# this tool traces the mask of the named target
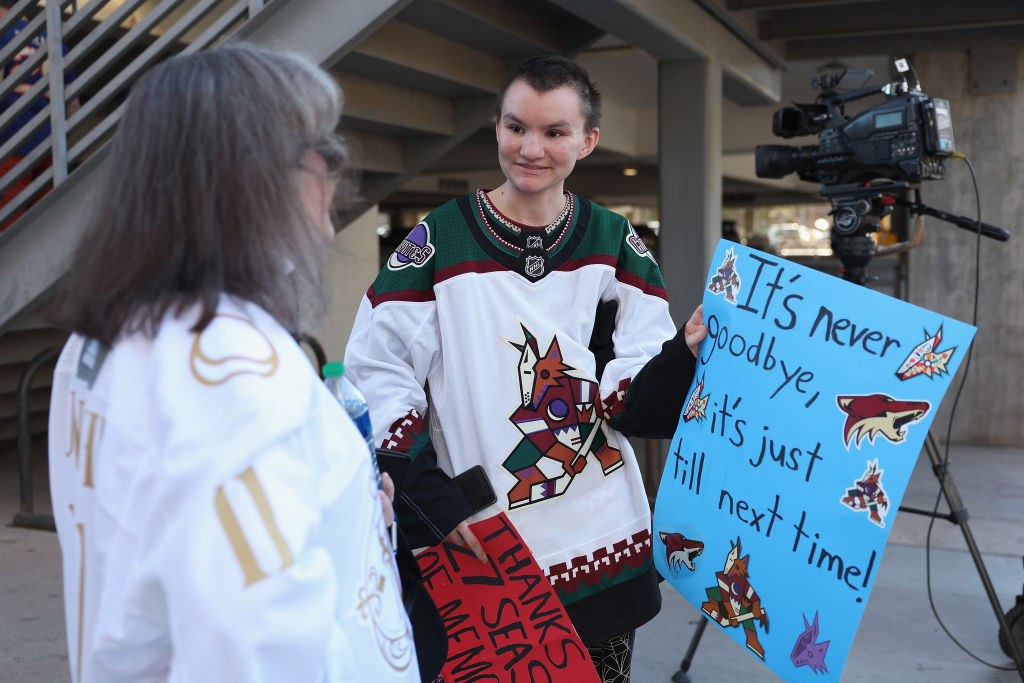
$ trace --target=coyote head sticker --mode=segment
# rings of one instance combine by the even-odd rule
[[[691,571],[696,570],[693,560],[703,552],[704,544],[700,541],[689,539],[679,533],[672,533],[661,531],[659,535],[666,548],[666,556],[669,567],[673,569],[678,569],[684,566]]]
[[[941,351],[937,350],[944,334],[941,325],[935,335],[931,335],[925,330],[925,340],[915,347],[901,365],[896,373],[902,381],[923,374],[930,378],[934,375],[941,375],[948,372],[947,364],[957,347],[952,347]]]
[[[844,441],[848,449],[853,440],[858,448],[864,437],[868,437],[873,445],[876,436],[880,434],[892,442],[899,443],[904,440],[907,426],[922,419],[930,409],[930,403],[926,401],[916,401],[898,400],[884,394],[872,394],[861,396],[837,396],[837,404],[841,411],[847,415],[844,427]]]
[[[828,672],[825,662],[825,656],[829,647],[830,641],[815,642],[819,634],[818,612],[815,612],[813,624],[809,623],[803,614],[803,620],[805,629],[798,638],[791,653],[790,658],[795,667],[808,666],[816,673]]]

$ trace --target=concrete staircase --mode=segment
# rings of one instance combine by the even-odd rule
[[[489,125],[496,94],[512,64],[526,56],[539,53],[575,54],[603,35],[602,31],[546,0],[274,0],[264,4],[243,0],[229,3],[243,16],[222,36],[301,51],[325,66],[342,84],[346,100],[340,130],[352,145],[362,176],[362,199],[345,214],[352,218],[383,199],[478,130]],[[102,141],[117,120],[91,113],[89,122],[69,117],[70,127],[91,128],[78,136],[100,139],[67,177],[0,236],[0,458],[15,458],[18,451],[18,393],[32,359],[46,349],[61,346],[66,336],[45,323],[45,308],[70,259],[80,231],[82,217],[94,202],[103,200],[95,191],[106,161]],[[28,404],[30,435],[38,444],[46,433],[48,397],[53,360],[47,360],[34,378]],[[155,30],[130,55],[97,57],[109,61],[125,60],[159,40]],[[125,78],[121,88],[104,107],[93,107],[90,111],[115,110],[131,82]],[[112,90],[98,81],[91,90],[83,90],[83,110],[89,106],[89,96]],[[178,16],[195,8],[206,0],[175,2]],[[139,22],[159,3],[136,2]],[[189,43],[178,40],[169,52],[191,49]],[[108,85],[123,77],[112,72],[105,77]]]

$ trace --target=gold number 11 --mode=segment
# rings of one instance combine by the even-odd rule
[[[258,564],[256,558],[221,485],[216,489],[215,506],[219,519],[242,569],[245,579],[245,588],[269,576]],[[292,553],[277,524],[265,491],[256,473],[251,466],[236,477],[244,484],[256,506],[265,527],[281,557],[281,570],[293,565],[294,560]]]

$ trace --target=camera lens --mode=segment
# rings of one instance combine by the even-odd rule
[[[794,157],[797,150],[791,147],[782,145],[758,145],[755,150],[755,172],[758,177],[771,178],[781,178],[797,169]]]

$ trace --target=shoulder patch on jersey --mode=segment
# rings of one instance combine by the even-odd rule
[[[269,377],[276,372],[279,362],[278,354],[268,335],[247,318],[235,314],[217,313],[202,333],[196,334],[190,353],[189,363],[192,376],[203,385],[218,386],[239,375],[253,375]]]
[[[642,257],[646,257],[656,262],[652,252],[648,248],[632,224],[627,221],[629,233],[627,236],[626,241],[636,254]]]
[[[78,378],[86,383],[91,390],[97,378],[101,368],[106,359],[109,348],[94,339],[87,339],[83,344],[77,368],[76,374]]]
[[[386,266],[391,270],[399,270],[409,266],[422,267],[434,253],[435,249],[430,240],[430,231],[426,222],[419,222],[403,240],[389,258]]]

